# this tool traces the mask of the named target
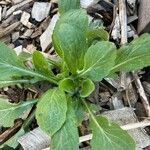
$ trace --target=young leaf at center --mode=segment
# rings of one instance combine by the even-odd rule
[[[61,80],[59,84],[59,88],[64,91],[69,93],[72,94],[75,92],[75,85],[73,80],[69,78],[64,78],[66,79]]]
[[[94,83],[89,79],[87,79],[83,81],[80,93],[81,98],[82,97],[87,97],[94,91],[95,87]]]

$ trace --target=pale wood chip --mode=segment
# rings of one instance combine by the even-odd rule
[[[41,2],[35,2],[32,9],[32,14],[31,12],[32,15],[32,19],[33,17],[36,21],[40,22],[45,19],[48,15],[51,7],[51,3]]]

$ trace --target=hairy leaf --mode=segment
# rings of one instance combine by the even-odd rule
[[[5,127],[9,127],[13,125],[14,124],[14,120],[18,118],[22,113],[33,106],[33,104],[37,102],[37,100],[32,100],[24,102],[18,103],[19,104],[9,103],[7,99],[0,98],[0,125]]]
[[[75,90],[75,85],[73,80],[69,78],[64,78],[66,79],[61,80],[59,84],[59,88],[64,91],[69,93],[73,94],[73,93]]]
[[[79,9],[80,7],[80,0],[58,0],[59,11],[61,15],[62,14],[72,9]]]
[[[98,29],[100,28],[96,29],[93,29],[92,31],[92,29],[88,31],[88,43],[90,46],[93,42],[104,41],[108,41],[109,40],[109,36],[108,32],[103,29]]]
[[[77,123],[79,126],[82,122],[84,118],[85,109],[84,108],[80,99],[75,98],[74,100],[73,98],[73,105],[77,119]]]
[[[49,69],[49,65],[47,60],[46,59],[39,51],[35,51],[33,54],[32,58],[33,62],[33,63],[35,67],[38,72],[47,76],[52,75],[53,75],[52,71]]]
[[[11,79],[9,80],[0,80],[0,88],[5,87],[12,85],[20,84],[23,83],[27,84],[32,83],[34,83],[34,81],[23,79],[13,79],[15,80]]]
[[[78,150],[79,148],[79,137],[77,127],[77,120],[75,114],[74,109],[71,103],[68,103],[68,109],[66,119],[66,121],[60,130],[53,135],[51,141],[51,150],[63,150],[61,149],[68,150]]]
[[[135,143],[134,141],[128,133],[120,128],[120,126],[114,123],[110,123],[105,117],[95,117],[95,118],[90,120],[90,129],[91,129],[93,133],[93,137],[91,141],[91,144],[92,150],[98,150],[100,146],[102,148],[100,149],[111,150],[135,150]]]
[[[42,79],[51,81],[55,83],[56,83],[55,79],[54,79],[51,77],[49,77],[49,78],[37,72],[34,72],[34,71],[27,68],[19,58],[20,57],[17,57],[16,53],[5,45],[6,44],[0,43],[0,80],[8,80],[13,77],[16,76],[14,77],[18,76],[16,77],[25,76],[29,76],[36,77],[39,79],[37,80],[42,80]]]
[[[57,88],[55,88],[47,91],[41,98],[37,105],[36,113],[36,117],[38,124],[40,127],[40,128],[51,136],[59,130],[65,121],[66,120],[67,104],[66,96],[65,96],[64,92],[63,92]]]
[[[87,49],[86,39],[86,35],[88,24],[88,20],[85,11],[81,10],[72,10],[63,15],[56,24],[53,34],[53,41],[54,47],[57,53],[62,57],[63,57],[67,65],[71,72],[75,74],[77,70],[82,68],[83,66],[83,61],[84,55]]]
[[[135,142],[128,133],[120,128],[120,126],[115,123],[110,123],[105,117],[99,116],[96,117],[92,112],[85,101],[83,101],[84,104],[89,113],[90,117],[90,129],[92,130],[93,136],[91,142],[91,144],[92,150],[97,150],[100,148],[106,150],[135,150]]]
[[[81,98],[82,97],[87,97],[94,91],[95,87],[94,83],[89,79],[87,79],[83,81],[80,93]]]
[[[4,43],[0,43],[0,72],[1,76],[0,74],[0,79],[7,79],[8,77],[21,75],[25,74],[23,72],[23,70],[26,70],[25,66],[23,65],[21,61],[18,60],[20,59],[18,59],[16,54],[15,51],[14,51],[7,47]]]
[[[90,47],[85,55],[84,62],[84,67],[82,71],[80,72],[80,76],[86,76],[90,78],[92,80],[96,81],[103,80],[101,79],[108,75],[111,69],[114,65],[116,56],[116,52],[115,45],[113,43],[105,41],[101,41]]]
[[[130,71],[140,69],[142,68],[150,65],[150,34],[146,34],[148,33],[144,34],[138,38],[134,40],[130,43],[125,46],[121,47],[118,51],[117,56],[115,63],[115,65],[112,69],[112,73],[119,71]]]
[[[65,23],[73,26],[76,27],[81,30],[82,33],[83,31],[83,34],[87,34],[88,26],[88,17],[86,11],[81,9],[77,9],[75,10],[71,10],[61,16],[60,16],[59,20],[58,20],[56,25],[55,28],[57,32],[57,28],[62,24]],[[55,30],[54,31],[55,33]]]

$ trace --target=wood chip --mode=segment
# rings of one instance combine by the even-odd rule
[[[5,18],[7,10],[7,8],[8,7],[4,6],[2,14],[2,18]]]
[[[117,110],[118,109],[124,108],[124,103],[123,105],[122,97],[120,92],[118,92],[118,93],[112,96],[111,98],[111,102],[113,106],[113,108]]]
[[[16,32],[12,33],[12,42],[16,41],[19,37],[19,32]]]
[[[33,17],[36,21],[40,22],[45,19],[48,15],[51,7],[51,3],[39,2],[35,2],[32,9],[32,14],[31,12],[32,15],[32,19]]]
[[[9,9],[8,10],[6,14],[6,18],[7,17],[13,13],[14,11],[27,4],[33,1],[34,0],[25,0],[21,3],[17,4],[13,6]]]
[[[22,14],[20,22],[25,26],[29,28],[32,28],[33,25],[29,22],[30,14],[26,12],[22,12],[24,13]]]
[[[127,34],[128,38],[133,37],[134,37],[135,33],[131,28],[130,26],[127,26],[127,30],[128,30]]]
[[[133,9],[135,7],[136,1],[137,0],[127,0],[127,2]]]
[[[16,10],[18,11],[14,11],[13,14],[13,15],[17,15],[22,13],[22,10]]]
[[[148,98],[145,92],[141,82],[136,72],[133,72],[133,76],[135,80],[135,84],[139,93],[139,95],[140,97],[146,112],[147,117],[150,117],[150,106]]]
[[[27,45],[26,49],[23,49],[23,51],[27,52],[32,54],[37,48],[32,44],[28,44],[30,45]]]
[[[23,35],[22,34],[21,38],[27,38],[31,36],[34,30],[32,29],[27,29]]]
[[[15,48],[14,49],[14,50],[18,56],[23,50],[23,48],[21,44],[20,46],[19,46]]]
[[[143,86],[146,92],[150,95],[150,83],[149,83],[145,81],[143,82]]]
[[[38,128],[34,129],[33,131],[31,131],[25,135],[20,138],[19,139],[18,141],[22,146],[24,150],[40,150],[44,148],[47,148],[48,147],[50,143],[49,142],[49,136],[44,133],[40,128]],[[40,145],[39,143],[40,140]]]
[[[121,28],[120,21],[118,13],[116,16],[114,25],[111,35],[114,40],[120,39],[121,35],[120,31],[121,33]]]
[[[81,6],[83,8],[87,8],[95,2],[97,1],[94,0],[80,0]]]
[[[16,22],[12,24],[6,28],[0,28],[0,38],[9,34],[10,33],[20,25],[20,22]]]
[[[13,4],[17,4],[23,2],[25,0],[12,0]]]
[[[140,3],[139,11],[138,15],[139,13],[138,28],[138,33],[145,32],[150,32],[150,7],[149,3],[150,1],[148,0],[141,0]]]
[[[2,7],[0,5],[0,22],[2,19]]]
[[[52,33],[56,23],[59,17],[57,13],[56,15],[54,15],[52,19],[49,24],[49,25],[45,31],[40,37],[40,41],[42,49],[42,51],[45,51],[47,47],[51,44],[52,40]]]

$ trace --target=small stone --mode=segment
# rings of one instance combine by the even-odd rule
[[[57,13],[56,15],[54,15],[52,19],[49,24],[49,25],[45,31],[40,37],[40,41],[42,49],[42,51],[45,51],[48,46],[49,46],[52,41],[52,36],[53,30],[57,21],[59,17]]]
[[[48,15],[51,7],[51,3],[39,2],[35,2],[32,9],[32,14],[31,12],[32,18],[33,18],[37,21],[40,22],[45,19]]]

